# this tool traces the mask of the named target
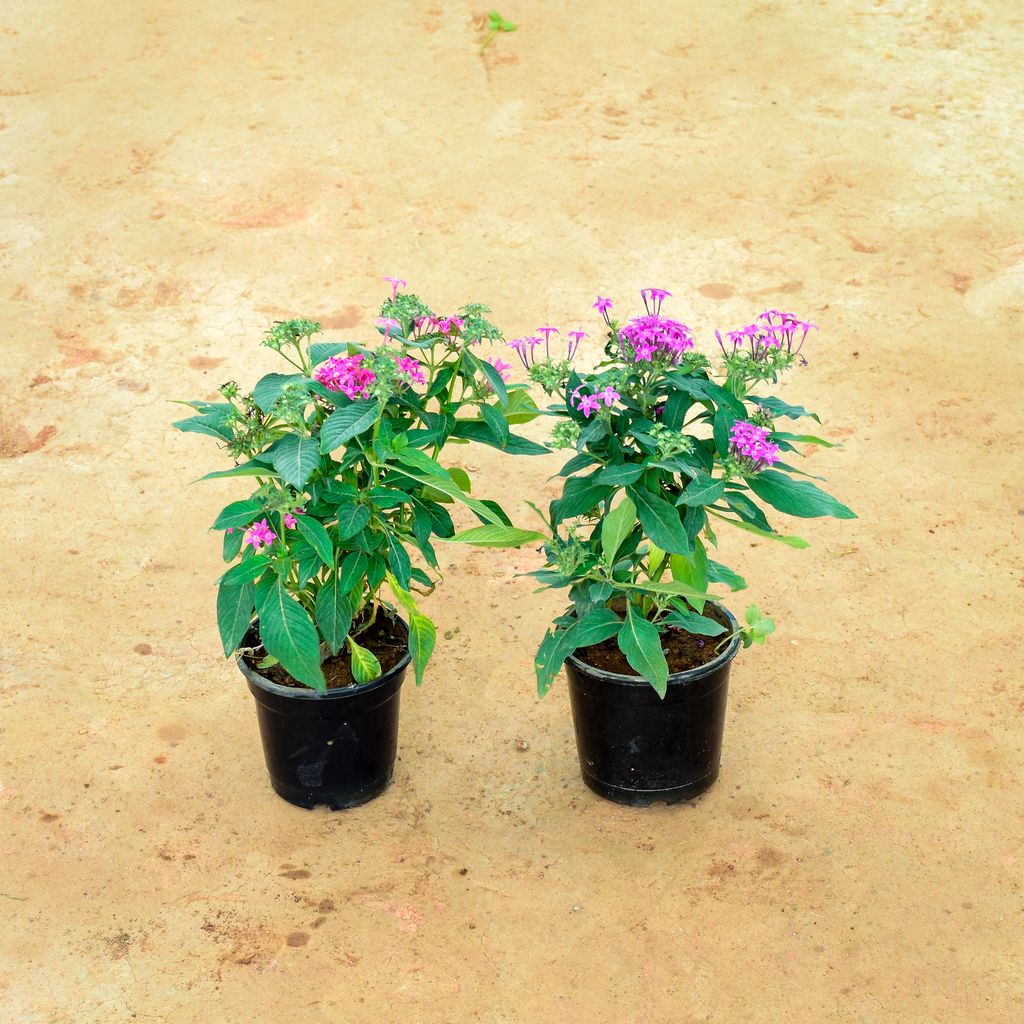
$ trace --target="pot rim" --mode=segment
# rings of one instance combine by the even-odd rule
[[[408,624],[401,615],[395,613],[395,617],[405,630],[406,638],[406,648],[404,656],[393,666],[381,675],[367,683],[329,689],[323,693],[305,685],[301,688],[284,686],[268,679],[249,666],[241,655],[237,655],[235,659],[237,667],[250,684],[254,685],[265,691],[284,698],[303,700],[338,700],[370,693],[392,682],[396,676],[405,671],[411,661],[411,652],[408,645],[409,629]],[[253,629],[258,621],[255,617],[248,629]]]
[[[703,678],[730,663],[739,651],[741,640],[738,633],[723,651],[711,661],[701,666],[669,674],[668,684],[688,682]],[[643,676],[632,674],[620,674],[595,667],[571,654],[566,658],[566,662],[572,662],[577,671],[582,671],[592,677],[602,681],[622,685],[641,685],[650,687],[651,683]],[[738,628],[738,621],[728,608],[714,601],[708,602],[725,614],[734,630]]]

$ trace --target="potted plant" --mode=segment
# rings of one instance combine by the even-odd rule
[[[705,791],[718,776],[730,666],[741,646],[762,642],[775,626],[755,605],[747,608],[742,626],[711,591],[717,585],[736,592],[747,585],[738,573],[711,556],[719,544],[718,531],[733,528],[802,549],[807,542],[777,531],[767,517],[774,510],[791,516],[855,518],[853,511],[817,487],[806,473],[787,461],[804,444],[830,446],[823,438],[784,430],[778,421],[818,417],[767,392],[785,370],[805,361],[801,349],[813,326],[784,311],[766,310],[750,325],[717,337],[721,353],[719,373],[697,349],[689,327],[661,313],[666,290],[644,290],[645,313],[620,323],[611,317],[612,300],[597,299],[607,333],[604,357],[594,372],[576,371],[571,360],[586,334],[571,331],[564,359],[552,355],[552,327],[510,342],[534,382],[560,401],[548,410],[559,417],[551,446],[574,451],[559,474],[566,483],[544,516],[546,565],[532,574],[546,588],[568,588],[569,605],[545,635],[536,658],[537,687],[542,696],[565,663],[581,769],[586,785],[608,799],[635,805],[690,799]]]
[[[266,374],[248,394],[232,381],[219,388],[223,401],[189,402],[196,415],[174,424],[180,430],[213,436],[236,464],[202,479],[249,477],[257,487],[249,497],[229,503],[212,526],[223,533],[223,559],[233,565],[219,580],[217,619],[225,656],[234,657],[254,696],[268,770],[276,793],[298,806],[352,807],[379,795],[390,783],[396,754],[400,689],[410,662],[419,683],[435,646],[435,627],[413,596],[431,593],[441,578],[433,543],[455,533],[447,505],[458,501],[509,544],[538,536],[527,531],[516,532],[497,503],[472,497],[466,471],[437,461],[448,442],[477,441],[512,453],[537,454],[547,449],[512,433],[508,424],[537,416],[537,409],[524,388],[506,386],[507,364],[472,351],[480,342],[501,340],[500,331],[484,318],[488,307],[471,303],[452,316],[438,316],[415,295],[398,291],[405,282],[390,278],[393,295],[382,304],[378,345],[314,341],[321,325],[303,318],[275,324],[262,342],[290,364],[291,372]]]

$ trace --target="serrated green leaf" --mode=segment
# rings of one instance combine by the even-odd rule
[[[353,402],[335,411],[322,425],[320,433],[320,452],[325,453],[333,451],[373,425],[380,411],[377,400],[363,400]]]
[[[668,665],[661,644],[661,636],[656,627],[635,611],[633,603],[628,602],[626,619],[618,635],[618,645],[631,667],[651,684],[660,697],[664,698],[667,691]]]
[[[337,654],[344,644],[351,627],[353,613],[347,597],[352,587],[345,587],[341,571],[334,571],[317,593],[315,604],[316,621],[321,635],[327,643],[333,655]]]
[[[284,480],[296,488],[301,489],[320,464],[321,456],[318,443],[315,438],[294,434],[288,434],[275,445],[272,456],[274,467]]]
[[[263,413],[269,413],[285,389],[289,384],[306,380],[303,374],[290,374],[270,373],[261,378],[253,390],[253,400]]]
[[[344,541],[354,536],[364,529],[370,520],[371,514],[367,505],[351,503],[339,505],[337,509],[337,526],[340,540]]]
[[[238,647],[252,621],[254,610],[254,587],[250,582],[241,586],[219,586],[217,598],[217,622],[225,657],[230,657]]]

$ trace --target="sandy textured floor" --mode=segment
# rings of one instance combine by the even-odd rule
[[[1022,869],[1020,393],[1023,244],[1020,5],[1004,2],[515,3],[502,11],[521,26],[479,57],[475,6],[452,4],[11,2],[0,13],[0,287],[4,320],[0,481],[4,497],[0,719],[0,1020],[14,1024],[441,1022],[1008,1024],[1024,1019]],[[772,643],[735,663],[722,780],[699,804],[634,812],[599,801],[579,781],[564,683],[538,702],[530,672],[532,650],[558,597],[530,595],[531,553],[463,552],[431,610],[450,637],[422,689],[406,688],[397,780],[383,799],[354,813],[301,812],[274,798],[266,782],[251,701],[236,670],[220,657],[212,613],[220,544],[205,528],[237,486],[184,484],[217,464],[212,441],[170,433],[171,398],[208,394],[229,375],[251,382],[274,358],[253,345],[273,317],[317,316],[335,338],[366,336],[385,273],[400,273],[440,308],[472,296],[490,302],[511,336],[546,322],[584,327],[597,291],[626,305],[641,286],[662,285],[677,294],[671,309],[706,339],[769,305],[795,309],[823,325],[804,370],[784,394],[816,408],[846,449],[812,456],[860,521],[808,523],[806,553],[722,538],[780,628]],[[558,458],[523,463],[471,451],[482,491],[504,494],[522,519]]]

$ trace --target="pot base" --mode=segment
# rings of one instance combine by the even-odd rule
[[[705,793],[718,778],[720,769],[716,766],[711,772],[701,778],[681,786],[663,789],[647,790],[620,787],[606,783],[582,770],[581,775],[588,788],[603,798],[626,806],[647,807],[659,802],[670,806],[679,803],[696,799]]]
[[[369,802],[382,794],[390,785],[393,779],[393,768],[387,774],[385,778],[379,780],[359,791],[341,790],[334,792],[315,791],[303,786],[292,786],[271,777],[270,782],[276,794],[292,805],[307,809],[325,805],[333,811],[350,809]]]

